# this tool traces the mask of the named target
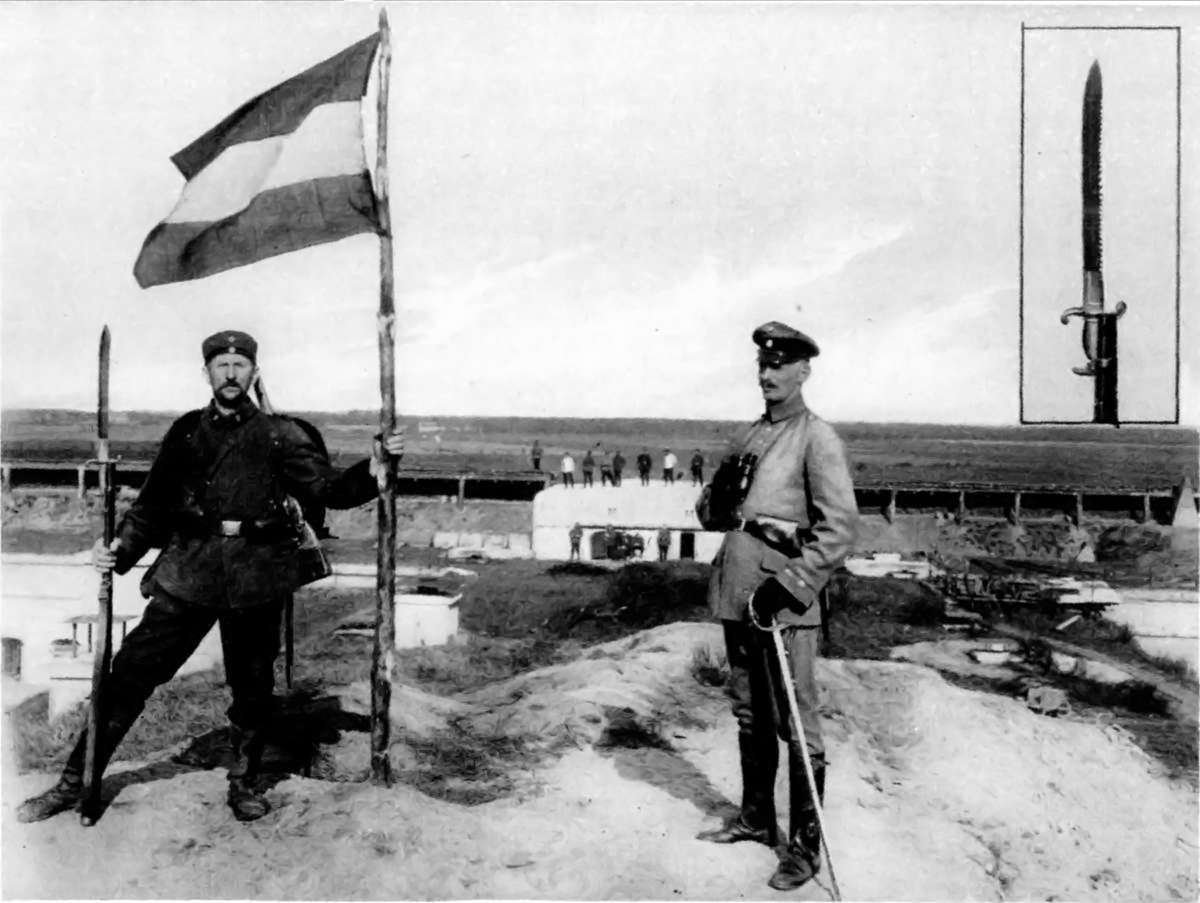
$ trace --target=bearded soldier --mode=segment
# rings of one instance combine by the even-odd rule
[[[821,615],[818,594],[852,548],[858,509],[843,447],[832,427],[807,409],[801,392],[819,348],[810,337],[784,324],[770,321],[751,335],[758,348],[758,380],[766,406],[765,414],[745,431],[703,492],[696,509],[705,528],[728,531],[715,562],[708,593],[711,611],[722,623],[731,673],[729,690],[738,730],[743,793],[739,815],[720,828],[700,834],[700,839],[721,843],[753,841],[776,846],[778,829],[774,801],[779,739],[789,748],[789,825],[784,854],[768,885],[787,891],[807,883],[820,868],[820,839],[815,802],[804,771],[799,736],[790,719],[788,704],[770,634],[755,625],[780,625],[807,748],[813,766],[817,801],[823,799],[826,763],[819,722],[815,664]]]

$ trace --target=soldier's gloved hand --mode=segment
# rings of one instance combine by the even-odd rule
[[[119,540],[114,539],[110,546],[106,547],[102,538],[98,539],[92,549],[92,564],[97,571],[104,572],[114,569],[116,565],[116,551],[120,545]]]
[[[789,608],[794,603],[794,596],[774,577],[770,577],[757,588],[751,597],[749,605],[751,618],[755,625],[763,629],[768,629],[773,626],[776,614],[781,610]]]

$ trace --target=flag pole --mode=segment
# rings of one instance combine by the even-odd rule
[[[378,525],[376,599],[377,620],[373,648],[371,687],[371,779],[374,784],[389,785],[391,778],[389,754],[390,733],[391,671],[394,658],[394,612],[396,521],[396,469],[394,460],[380,447],[377,453],[383,466],[378,468],[379,494],[377,504]],[[380,434],[385,437],[395,431],[396,419],[395,383],[393,246],[390,219],[387,160],[387,113],[390,64],[390,33],[385,9],[381,8],[379,18],[377,109],[377,156],[375,186],[380,242],[380,303],[377,321],[381,397]]]

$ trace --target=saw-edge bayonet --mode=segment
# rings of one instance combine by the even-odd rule
[[[1084,94],[1081,136],[1082,238],[1083,260],[1082,306],[1069,308],[1059,318],[1065,324],[1076,315],[1082,319],[1082,345],[1087,360],[1083,366],[1071,368],[1075,374],[1094,379],[1094,401],[1093,422],[1119,425],[1117,399],[1117,320],[1126,310],[1126,304],[1121,300],[1112,311],[1105,311],[1104,285],[1102,269],[1101,216],[1101,156],[1102,84],[1099,62],[1094,60],[1088,74]]]

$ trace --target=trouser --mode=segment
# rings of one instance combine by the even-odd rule
[[[792,722],[772,636],[746,622],[724,620],[723,624],[727,655],[731,672],[728,690],[737,724],[743,788],[741,818],[753,828],[773,827],[776,823],[774,790],[778,761],[778,740],[789,744],[790,817],[789,841],[806,822],[814,806],[803,767],[798,734]],[[819,635],[817,628],[788,627],[781,632],[796,693],[796,701],[813,770],[824,774],[825,752],[818,715],[818,695],[815,674]]]
[[[642,486],[649,486],[650,482],[650,471],[639,471],[639,475],[640,481]]]
[[[613,483],[613,475],[610,469],[602,469],[601,474],[602,486]]]
[[[583,473],[583,486],[585,487],[594,485],[593,472],[586,469]]]
[[[540,471],[541,467],[541,459],[537,457],[533,457],[532,462],[533,470]]]
[[[182,600],[159,589],[150,601],[136,627],[128,633],[114,657],[111,670],[104,683],[103,735],[97,741],[97,756],[103,768],[144,708],[147,700],[157,687],[170,680],[196,649],[215,623],[219,623],[226,679],[233,699],[227,714],[240,741],[253,756],[261,755],[261,735],[273,711],[274,663],[280,649],[280,620],[284,599],[279,598],[262,605],[230,610],[204,606]],[[80,781],[84,772],[87,730],[83,729],[62,773],[65,781],[72,783]]]
[[[580,543],[572,540],[570,548],[570,559],[572,560],[580,558]]]
[[[565,472],[562,475],[564,487],[573,487],[575,482],[573,473]]]
[[[674,483],[674,469],[664,469],[663,474],[663,481],[666,483]]]
[[[613,474],[613,485],[619,487],[622,482],[622,471],[614,469]]]

